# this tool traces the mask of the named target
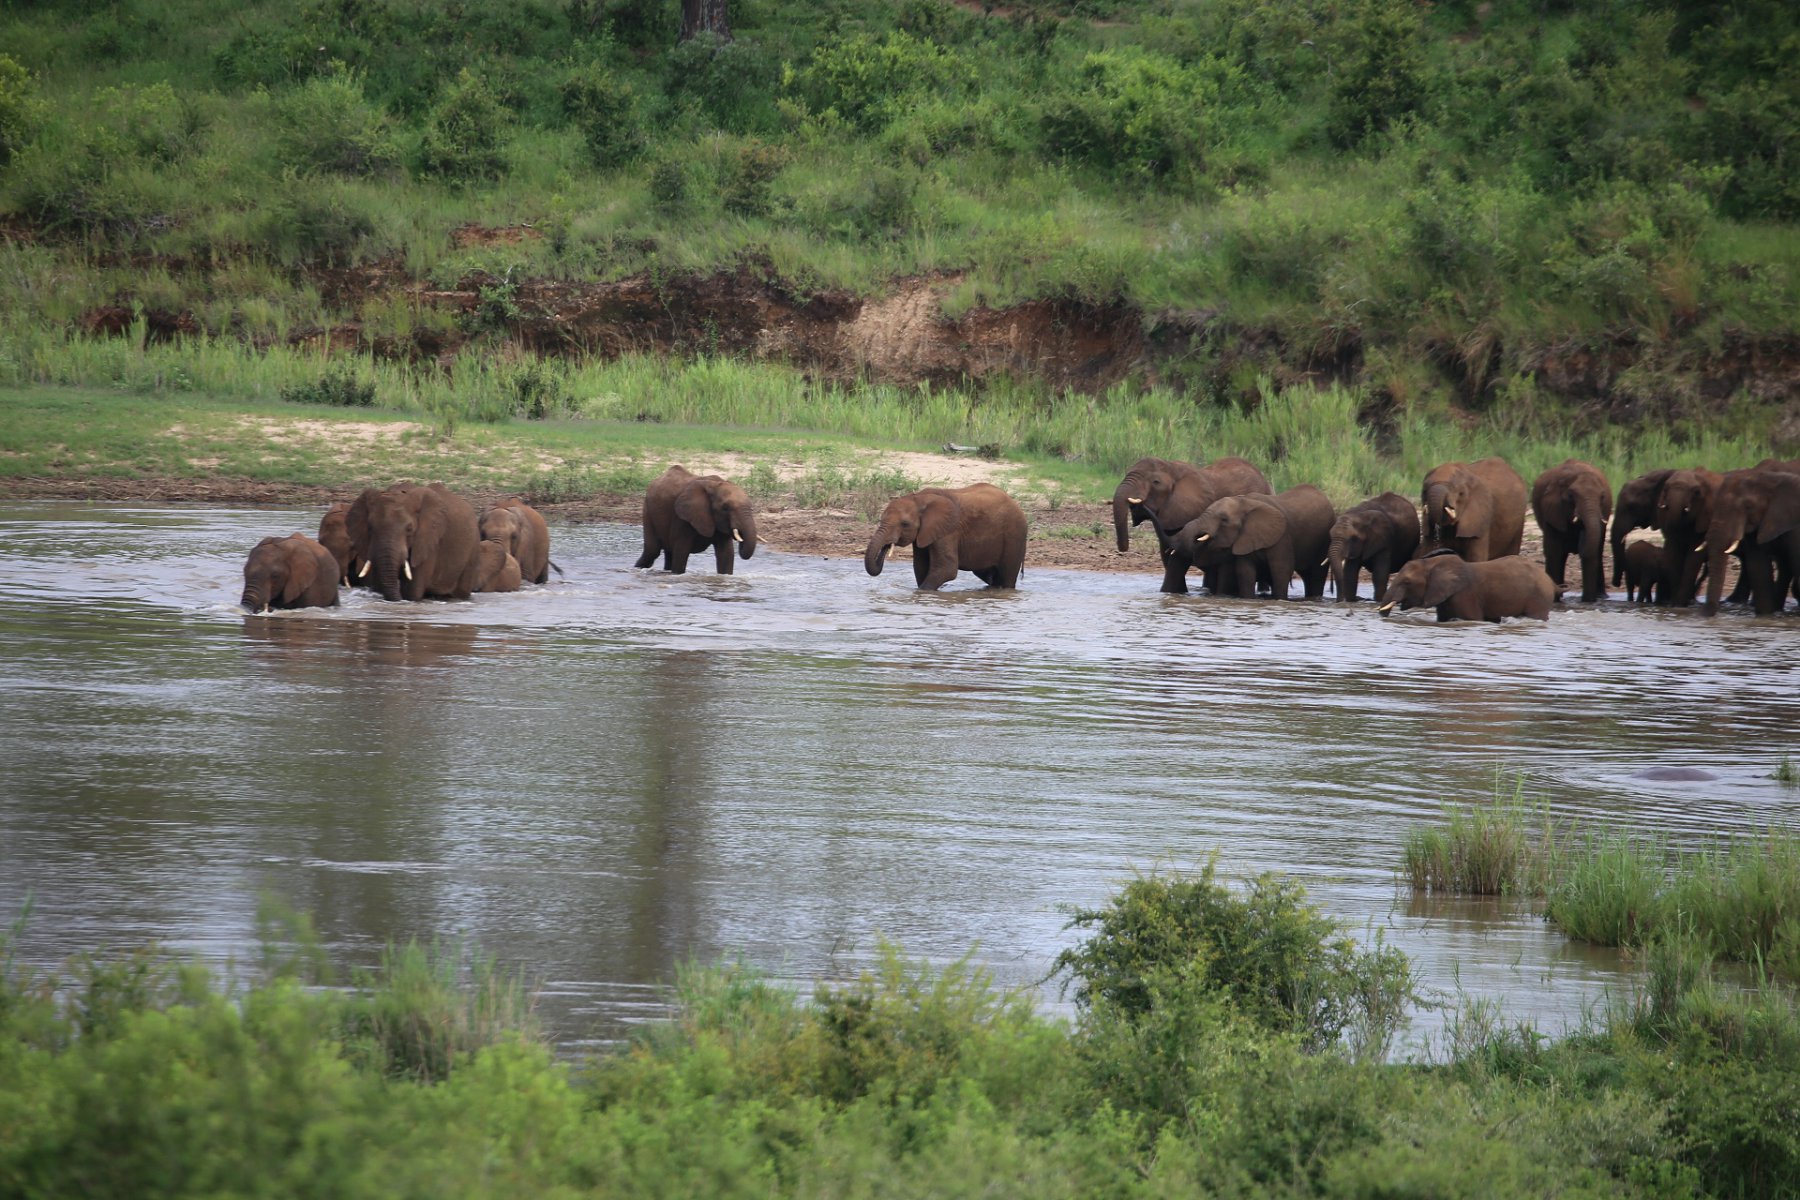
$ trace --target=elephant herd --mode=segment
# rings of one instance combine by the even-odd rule
[[[1379,611],[1434,607],[1439,620],[1545,619],[1561,596],[1568,557],[1581,561],[1583,602],[1607,596],[1603,557],[1610,519],[1615,585],[1624,579],[1629,598],[1664,605],[1692,604],[1701,578],[1707,580],[1706,613],[1717,611],[1729,555],[1740,561],[1739,599],[1749,596],[1758,615],[1780,610],[1790,590],[1800,597],[1800,461],[1771,461],[1721,475],[1702,469],[1652,471],[1613,491],[1597,467],[1571,459],[1540,474],[1531,489],[1503,458],[1446,463],[1425,475],[1419,504],[1390,491],[1339,513],[1319,487],[1304,484],[1277,494],[1248,460],[1226,456],[1204,466],[1156,458],[1141,459],[1125,474],[1112,499],[1118,550],[1128,550],[1131,527],[1149,521],[1160,544],[1164,593],[1186,594],[1191,569],[1215,595],[1285,599],[1296,574],[1307,598],[1322,598],[1329,578],[1340,600],[1356,601],[1361,573],[1368,570]],[[442,485],[399,484],[332,505],[315,537],[266,538],[249,554],[241,603],[249,611],[336,605],[340,585],[371,587],[388,600],[457,599],[549,580],[548,525],[524,500],[512,498],[481,512]],[[925,488],[889,501],[865,550],[865,569],[878,576],[896,547],[911,547],[916,586],[933,591],[967,570],[990,587],[1016,588],[1025,555],[1028,521],[1018,503],[991,483],[957,488]],[[644,549],[634,566],[684,573],[690,556],[711,546],[721,575],[756,552],[757,531],[749,495],[731,480],[672,467],[647,487],[642,514]],[[1519,557],[1527,506],[1543,532],[1544,567]],[[1662,532],[1661,545],[1626,536],[1644,526]]]
[[[1654,471],[1622,486],[1615,511],[1610,483],[1595,466],[1571,459],[1542,473],[1528,492],[1522,477],[1502,458],[1442,464],[1424,476],[1419,506],[1390,491],[1338,514],[1319,488],[1304,484],[1275,495],[1260,471],[1242,458],[1226,457],[1204,466],[1155,458],[1139,459],[1113,494],[1117,548],[1127,551],[1131,527],[1150,521],[1162,551],[1165,593],[1185,594],[1189,569],[1198,569],[1213,594],[1285,598],[1296,573],[1308,598],[1321,598],[1328,577],[1341,600],[1355,601],[1361,572],[1368,569],[1379,610],[1435,607],[1439,620],[1545,619],[1562,594],[1569,556],[1581,562],[1583,603],[1607,597],[1603,555],[1611,519],[1615,585],[1626,579],[1629,598],[1666,605],[1692,604],[1700,578],[1708,579],[1705,612],[1715,613],[1722,595],[1728,556],[1736,555],[1741,569],[1735,599],[1750,598],[1758,615],[1779,611],[1791,589],[1800,598],[1800,461],[1765,460],[1756,467],[1719,474],[1702,469]],[[1528,506],[1543,534],[1544,567],[1519,557]],[[1662,544],[1626,540],[1632,531],[1646,527],[1662,531]]]

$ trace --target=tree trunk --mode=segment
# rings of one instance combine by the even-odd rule
[[[731,37],[727,12],[727,0],[682,0],[682,17],[679,41],[686,42],[702,32],[714,34],[720,41],[729,41]]]

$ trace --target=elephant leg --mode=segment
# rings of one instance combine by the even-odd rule
[[[997,586],[997,582],[999,571],[999,567],[990,567],[972,571],[976,578],[989,587]]]
[[[690,551],[670,546],[665,550],[665,565],[669,573],[679,575],[685,573]]]
[[[1255,598],[1258,571],[1254,560],[1249,556],[1239,556],[1232,561],[1232,566],[1237,582],[1237,594],[1242,598]]]
[[[994,574],[993,586],[1005,589],[1016,589],[1022,569],[1022,560],[1018,562],[1004,562],[994,569]]]
[[[1277,600],[1286,600],[1289,596],[1289,585],[1295,572],[1294,556],[1290,549],[1279,543],[1267,552],[1267,563],[1272,597]]]
[[[1325,566],[1319,565],[1302,574],[1306,599],[1322,599],[1324,594],[1327,571]]]
[[[1760,548],[1746,547],[1741,551],[1740,578],[1749,578],[1755,615],[1762,616],[1774,613],[1779,605],[1774,583],[1772,558]]]
[[[1385,601],[1388,581],[1391,572],[1388,557],[1384,554],[1367,563],[1372,585],[1374,599],[1377,604]]]
[[[959,563],[957,555],[950,551],[938,548],[931,556],[931,568],[918,585],[928,590],[936,590],[954,580],[959,570]]]
[[[642,569],[654,566],[657,556],[663,552],[663,548],[659,539],[647,527],[644,532],[644,550],[634,564],[635,568]]]
[[[1551,580],[1559,597],[1565,586],[1565,573],[1568,551],[1563,535],[1558,531],[1551,529],[1543,529],[1543,550],[1545,562],[1545,569]]]
[[[717,573],[723,575],[732,575],[734,568],[734,542],[727,536],[714,541],[714,549]]]
[[[1188,586],[1186,582],[1186,575],[1189,564],[1174,555],[1164,554],[1163,559],[1165,574],[1160,591],[1165,594],[1183,595],[1188,594]]]
[[[916,587],[924,587],[926,579],[930,573],[931,553],[928,548],[914,546],[912,564]]]
[[[1582,603],[1596,603],[1606,598],[1605,578],[1603,563],[1600,555],[1596,553],[1593,557],[1581,559],[1582,567]]]

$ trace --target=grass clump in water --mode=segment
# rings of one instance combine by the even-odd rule
[[[1774,772],[1772,772],[1770,778],[1786,784],[1793,784],[1800,783],[1800,767],[1797,767],[1790,756],[1784,755]]]
[[[1546,916],[1574,938],[1609,945],[1640,945],[1663,921],[1667,852],[1661,842],[1620,832],[1590,835],[1571,856],[1549,893]]]
[[[1503,797],[1498,790],[1489,804],[1449,807],[1445,824],[1415,830],[1407,836],[1403,850],[1405,873],[1415,891],[1470,895],[1542,895],[1547,885],[1556,851],[1556,843],[1545,813],[1534,814],[1522,801],[1523,779],[1516,782],[1512,797]]]

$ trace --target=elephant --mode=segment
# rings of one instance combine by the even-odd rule
[[[360,563],[353,563],[351,556],[351,541],[346,522],[351,502],[341,501],[333,504],[321,520],[317,540],[331,552],[338,565],[338,575],[340,583],[349,584],[353,582],[353,567],[360,568]]]
[[[1173,563],[1168,558],[1174,536],[1216,500],[1233,495],[1273,495],[1267,480],[1251,463],[1239,457],[1222,457],[1202,468],[1191,464],[1151,458],[1139,459],[1116,488],[1113,503],[1115,534],[1121,554],[1129,548],[1129,524],[1150,520],[1164,556],[1165,576],[1161,590],[1166,593],[1186,594],[1186,565]],[[1223,590],[1222,581],[1210,570],[1206,572],[1206,587],[1215,592]]]
[[[912,545],[915,581],[919,589],[936,590],[955,578],[959,571],[968,570],[989,587],[1016,589],[1026,550],[1028,521],[1021,507],[1007,493],[992,484],[979,483],[960,488],[927,488],[892,499],[885,508],[865,551],[865,566],[870,576],[879,576],[894,547]]]
[[[1701,468],[1671,471],[1659,490],[1651,525],[1662,532],[1664,544],[1666,595],[1658,594],[1658,605],[1686,606],[1695,602],[1701,567],[1706,558],[1701,549],[1709,530],[1714,496],[1721,481],[1720,474]]]
[[[1735,552],[1741,554],[1743,575],[1749,582],[1755,614],[1766,615],[1782,609],[1800,568],[1800,474],[1778,470],[1752,468],[1726,473],[1714,495],[1705,545],[1708,584],[1704,612],[1715,615],[1722,594],[1725,556]]]
[[[439,483],[423,486],[402,483],[383,490],[368,487],[353,503],[346,516],[353,558],[362,561],[358,576],[374,573],[375,586],[388,601],[415,601],[427,598],[467,599],[473,591],[480,563],[477,547],[480,540],[476,516],[471,504]]]
[[[1619,586],[1623,581],[1627,535],[1636,529],[1652,527],[1658,494],[1674,469],[1661,469],[1647,473],[1620,486],[1611,525],[1611,545],[1613,560],[1612,585]]]
[[[244,567],[244,585],[240,600],[241,606],[251,612],[312,607],[330,607],[338,605],[338,580],[337,563],[330,550],[314,539],[297,532],[284,537],[266,537],[253,548]]]
[[[523,580],[522,570],[518,561],[502,542],[483,538],[477,549],[479,564],[473,592],[512,592],[520,590]]]
[[[1377,610],[1385,614],[1394,608],[1437,607],[1437,621],[1474,620],[1497,622],[1511,616],[1547,620],[1556,595],[1553,582],[1543,568],[1515,555],[1469,562],[1448,549],[1441,549],[1407,563],[1389,579],[1388,597]]]
[[[1606,582],[1603,558],[1607,523],[1612,511],[1612,488],[1603,473],[1589,463],[1571,458],[1539,475],[1531,488],[1530,505],[1542,533],[1546,570],[1560,595],[1564,589],[1566,560],[1570,553],[1577,553],[1582,567],[1582,603],[1594,603],[1606,599]]]
[[[512,497],[484,511],[477,520],[481,539],[499,543],[517,562],[523,581],[536,584],[547,583],[551,564],[549,553],[549,530],[543,517],[519,497]]]
[[[1428,553],[1438,548],[1450,549],[1469,562],[1481,562],[1520,553],[1527,498],[1525,483],[1504,459],[1492,457],[1471,463],[1453,462],[1440,465],[1425,476],[1421,494],[1426,516],[1422,533],[1422,549]]]
[[[714,549],[717,574],[733,574],[733,544],[743,559],[752,558],[758,542],[750,498],[743,488],[719,475],[697,476],[674,464],[648,486],[643,509],[644,550],[634,565],[638,568],[650,568],[661,553],[665,567],[671,574],[684,574],[689,556],[710,544]]]
[[[1370,499],[1339,515],[1330,530],[1327,562],[1340,601],[1356,601],[1360,574],[1366,566],[1371,577],[1375,601],[1383,601],[1390,573],[1415,555],[1420,539],[1420,522],[1417,508],[1405,497],[1390,491]]]
[[[1627,599],[1642,604],[1653,603],[1658,593],[1667,586],[1664,576],[1664,553],[1662,545],[1646,540],[1639,540],[1627,543],[1618,557],[1623,560],[1622,565]]]
[[[1177,534],[1165,561],[1177,567],[1183,593],[1187,564],[1225,568],[1236,578],[1236,595],[1253,597],[1259,577],[1268,583],[1276,600],[1287,600],[1291,577],[1299,572],[1307,599],[1322,597],[1327,574],[1327,552],[1336,515],[1326,494],[1312,485],[1302,485],[1273,496],[1229,496],[1216,501]]]

